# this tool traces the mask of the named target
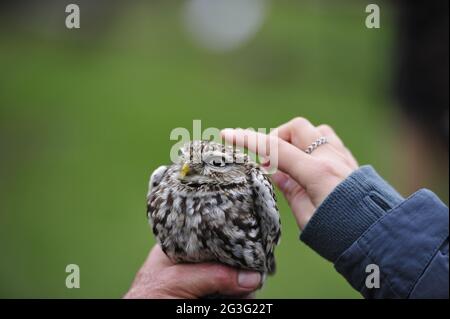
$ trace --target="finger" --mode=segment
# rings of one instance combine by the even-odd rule
[[[180,296],[188,298],[194,296],[199,297],[216,294],[234,296],[242,296],[247,295],[257,289],[261,286],[261,274],[257,272],[253,272],[244,270],[238,270],[224,265],[211,263],[206,263],[202,264],[182,264],[176,265],[168,269],[168,276],[171,281],[170,285],[174,291],[178,291]]]
[[[335,149],[343,155],[347,162],[350,166],[355,168],[359,166],[356,160],[350,151],[346,148],[344,144],[337,134],[335,132],[333,128],[328,125],[324,124],[322,124],[317,127],[320,132],[325,136],[326,136],[330,144],[334,146]]]
[[[320,131],[305,118],[298,117],[280,126],[271,132],[271,135],[275,135],[284,140],[296,146],[302,150],[304,150],[312,143],[320,137],[321,135]]]
[[[291,144],[273,135],[267,135],[249,130],[235,129],[224,129],[221,133],[224,138],[227,142],[235,144],[241,147],[246,147],[252,152],[264,157],[268,157],[271,163],[284,172],[288,174],[303,186],[313,179],[315,169],[315,159],[310,156]]]
[[[342,141],[335,132],[333,128],[326,124],[322,124],[317,127],[322,136],[326,136],[329,143],[339,150],[344,151],[345,147]]]
[[[242,299],[254,299],[256,298],[255,293],[256,292],[252,292],[252,293],[242,296]]]
[[[141,268],[146,269],[157,270],[167,268],[165,267],[173,266],[174,264],[163,251],[158,243],[152,249],[150,252],[148,257],[144,263],[143,267]]]
[[[276,129],[271,132],[272,135],[279,135],[280,138],[289,142],[298,147],[299,149],[304,150],[310,145],[316,141],[321,137],[327,135],[322,132],[317,128],[311,124],[308,120],[304,118],[298,117],[282,125]],[[330,142],[320,146],[320,151],[314,150],[314,157],[323,157],[328,158],[334,155],[333,148]],[[325,133],[329,133],[328,131]]]
[[[272,179],[278,187],[282,192],[289,204],[299,227],[303,229],[307,223],[314,213],[316,208],[306,192],[297,182],[287,175],[281,172],[278,172],[272,175]]]
[[[346,154],[350,165],[355,169],[359,167],[359,163],[358,162],[350,150],[346,148]]]

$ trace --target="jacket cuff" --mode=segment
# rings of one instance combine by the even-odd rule
[[[348,177],[335,188],[318,208],[315,213],[306,226],[300,237],[300,239],[323,257],[334,263],[342,253],[348,248],[373,224],[381,217],[391,209],[401,203],[404,199],[401,195],[379,176],[371,166],[362,166]]]

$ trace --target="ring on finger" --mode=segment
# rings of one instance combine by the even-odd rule
[[[322,136],[317,139],[304,150],[305,153],[310,154],[316,149],[320,146],[328,143],[328,140],[326,136]]]

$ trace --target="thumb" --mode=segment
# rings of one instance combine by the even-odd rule
[[[181,298],[196,298],[214,294],[236,296],[246,295],[257,289],[261,286],[261,273],[244,270],[240,270],[220,264],[210,263],[204,263],[202,264],[178,264],[173,266],[168,269],[169,273],[169,278],[173,278],[171,284],[173,291],[177,291]]]
[[[306,190],[302,187],[292,178],[288,175],[278,170],[276,173],[272,175],[272,179],[274,182],[282,192],[292,210],[297,223],[301,230],[303,230],[307,223],[313,215],[316,208],[313,204]]]

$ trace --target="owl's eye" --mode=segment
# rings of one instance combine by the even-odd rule
[[[222,167],[226,166],[226,163],[224,157],[220,156],[212,156],[205,159],[204,162],[211,166],[218,167]]]

